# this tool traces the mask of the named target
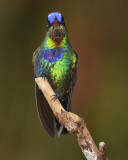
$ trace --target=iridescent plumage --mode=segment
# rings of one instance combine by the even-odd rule
[[[71,111],[71,98],[73,90],[76,80],[76,71],[78,59],[77,55],[73,50],[68,39],[67,32],[65,26],[64,19],[61,13],[57,12],[53,12],[55,13],[51,13],[48,15],[47,26],[47,30],[45,39],[41,46],[37,48],[33,55],[33,59],[35,76],[38,77],[47,77],[50,84],[55,92],[55,98],[59,99],[62,105],[67,111]],[[55,137],[55,135],[54,120],[56,123],[56,127],[59,132],[58,134],[64,134],[68,133],[66,129],[62,126],[54,116],[45,98],[36,84],[36,91],[37,105],[40,119],[44,127],[49,134],[50,136]]]

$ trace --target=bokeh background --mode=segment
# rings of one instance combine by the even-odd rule
[[[127,150],[128,152],[128,76],[128,22],[127,1],[114,0],[108,1],[96,0],[98,1],[76,0],[67,0],[63,1],[59,0],[54,1],[48,0],[32,0],[34,1],[26,0],[0,0],[0,160],[58,160],[73,159],[71,160],[85,159],[78,145],[74,135],[69,134],[56,139],[56,140],[51,139],[41,127],[36,110],[34,87],[34,78],[32,60],[32,54],[37,47],[41,44],[45,36],[46,28],[46,20],[47,16],[50,12],[57,11],[63,13],[68,31],[71,44],[79,56],[78,75],[77,82],[72,99],[72,111],[85,119],[88,127],[97,145],[103,140],[107,146],[107,154],[109,159],[116,160],[128,159]]]

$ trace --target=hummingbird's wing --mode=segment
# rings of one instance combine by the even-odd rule
[[[55,119],[52,111],[48,103],[40,89],[38,87],[36,83],[36,97],[37,107],[38,113],[41,123],[49,135],[53,138],[55,138],[55,129],[54,125]]]
[[[35,87],[36,93],[36,99],[38,114],[42,125],[50,136],[54,138],[55,138],[55,129],[54,125],[55,121],[55,118],[51,109],[48,103],[40,89],[38,87],[36,83]],[[44,76],[47,70],[47,66],[49,65],[48,60],[47,63],[43,61],[45,61],[45,60],[43,56],[42,55],[43,51],[42,53],[42,47],[38,47],[36,51],[35,51],[33,55],[33,59],[35,75],[37,77],[42,77],[43,74]]]
[[[73,91],[73,89],[74,87],[76,82],[77,76],[77,68],[78,60],[79,62],[78,56],[76,52],[74,52],[76,56],[76,60],[72,62],[71,67],[71,74],[72,72],[71,77],[72,81],[71,82],[71,95]]]
[[[70,80],[69,84],[70,82],[69,93],[67,106],[67,110],[70,111],[71,111],[71,99],[74,87],[76,82],[77,76],[77,68],[78,60],[79,62],[78,56],[76,52],[74,52],[76,56],[76,61],[73,60],[70,67],[70,74],[71,72],[70,76]]]

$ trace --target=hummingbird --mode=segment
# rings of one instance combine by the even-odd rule
[[[47,78],[51,86],[55,93],[54,97],[53,98],[54,100],[58,98],[61,104],[65,110],[71,112],[71,99],[74,87],[76,82],[77,73],[78,55],[73,49],[69,41],[68,36],[67,30],[65,25],[64,18],[62,14],[58,12],[53,12],[48,15],[47,20],[47,29],[45,38],[41,45],[39,46],[33,54],[34,73],[36,78],[39,77]],[[37,85],[36,83],[35,85],[36,99],[38,115],[42,125],[49,135],[53,138],[55,138],[56,134],[55,126],[58,131],[58,137],[62,134],[67,134],[68,132],[66,128],[61,124],[59,122],[55,117],[46,99],[41,91]]]

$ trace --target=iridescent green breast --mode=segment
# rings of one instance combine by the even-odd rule
[[[54,64],[49,65],[49,66],[50,79],[51,82],[53,87],[59,89],[57,90],[61,90],[65,91],[69,90],[69,87],[71,79],[73,75],[73,70],[74,64],[76,64],[77,59],[75,53],[72,51],[68,51],[68,53],[66,52],[64,53],[64,57],[56,62],[54,62]],[[50,67],[50,66],[54,66],[52,67]]]

